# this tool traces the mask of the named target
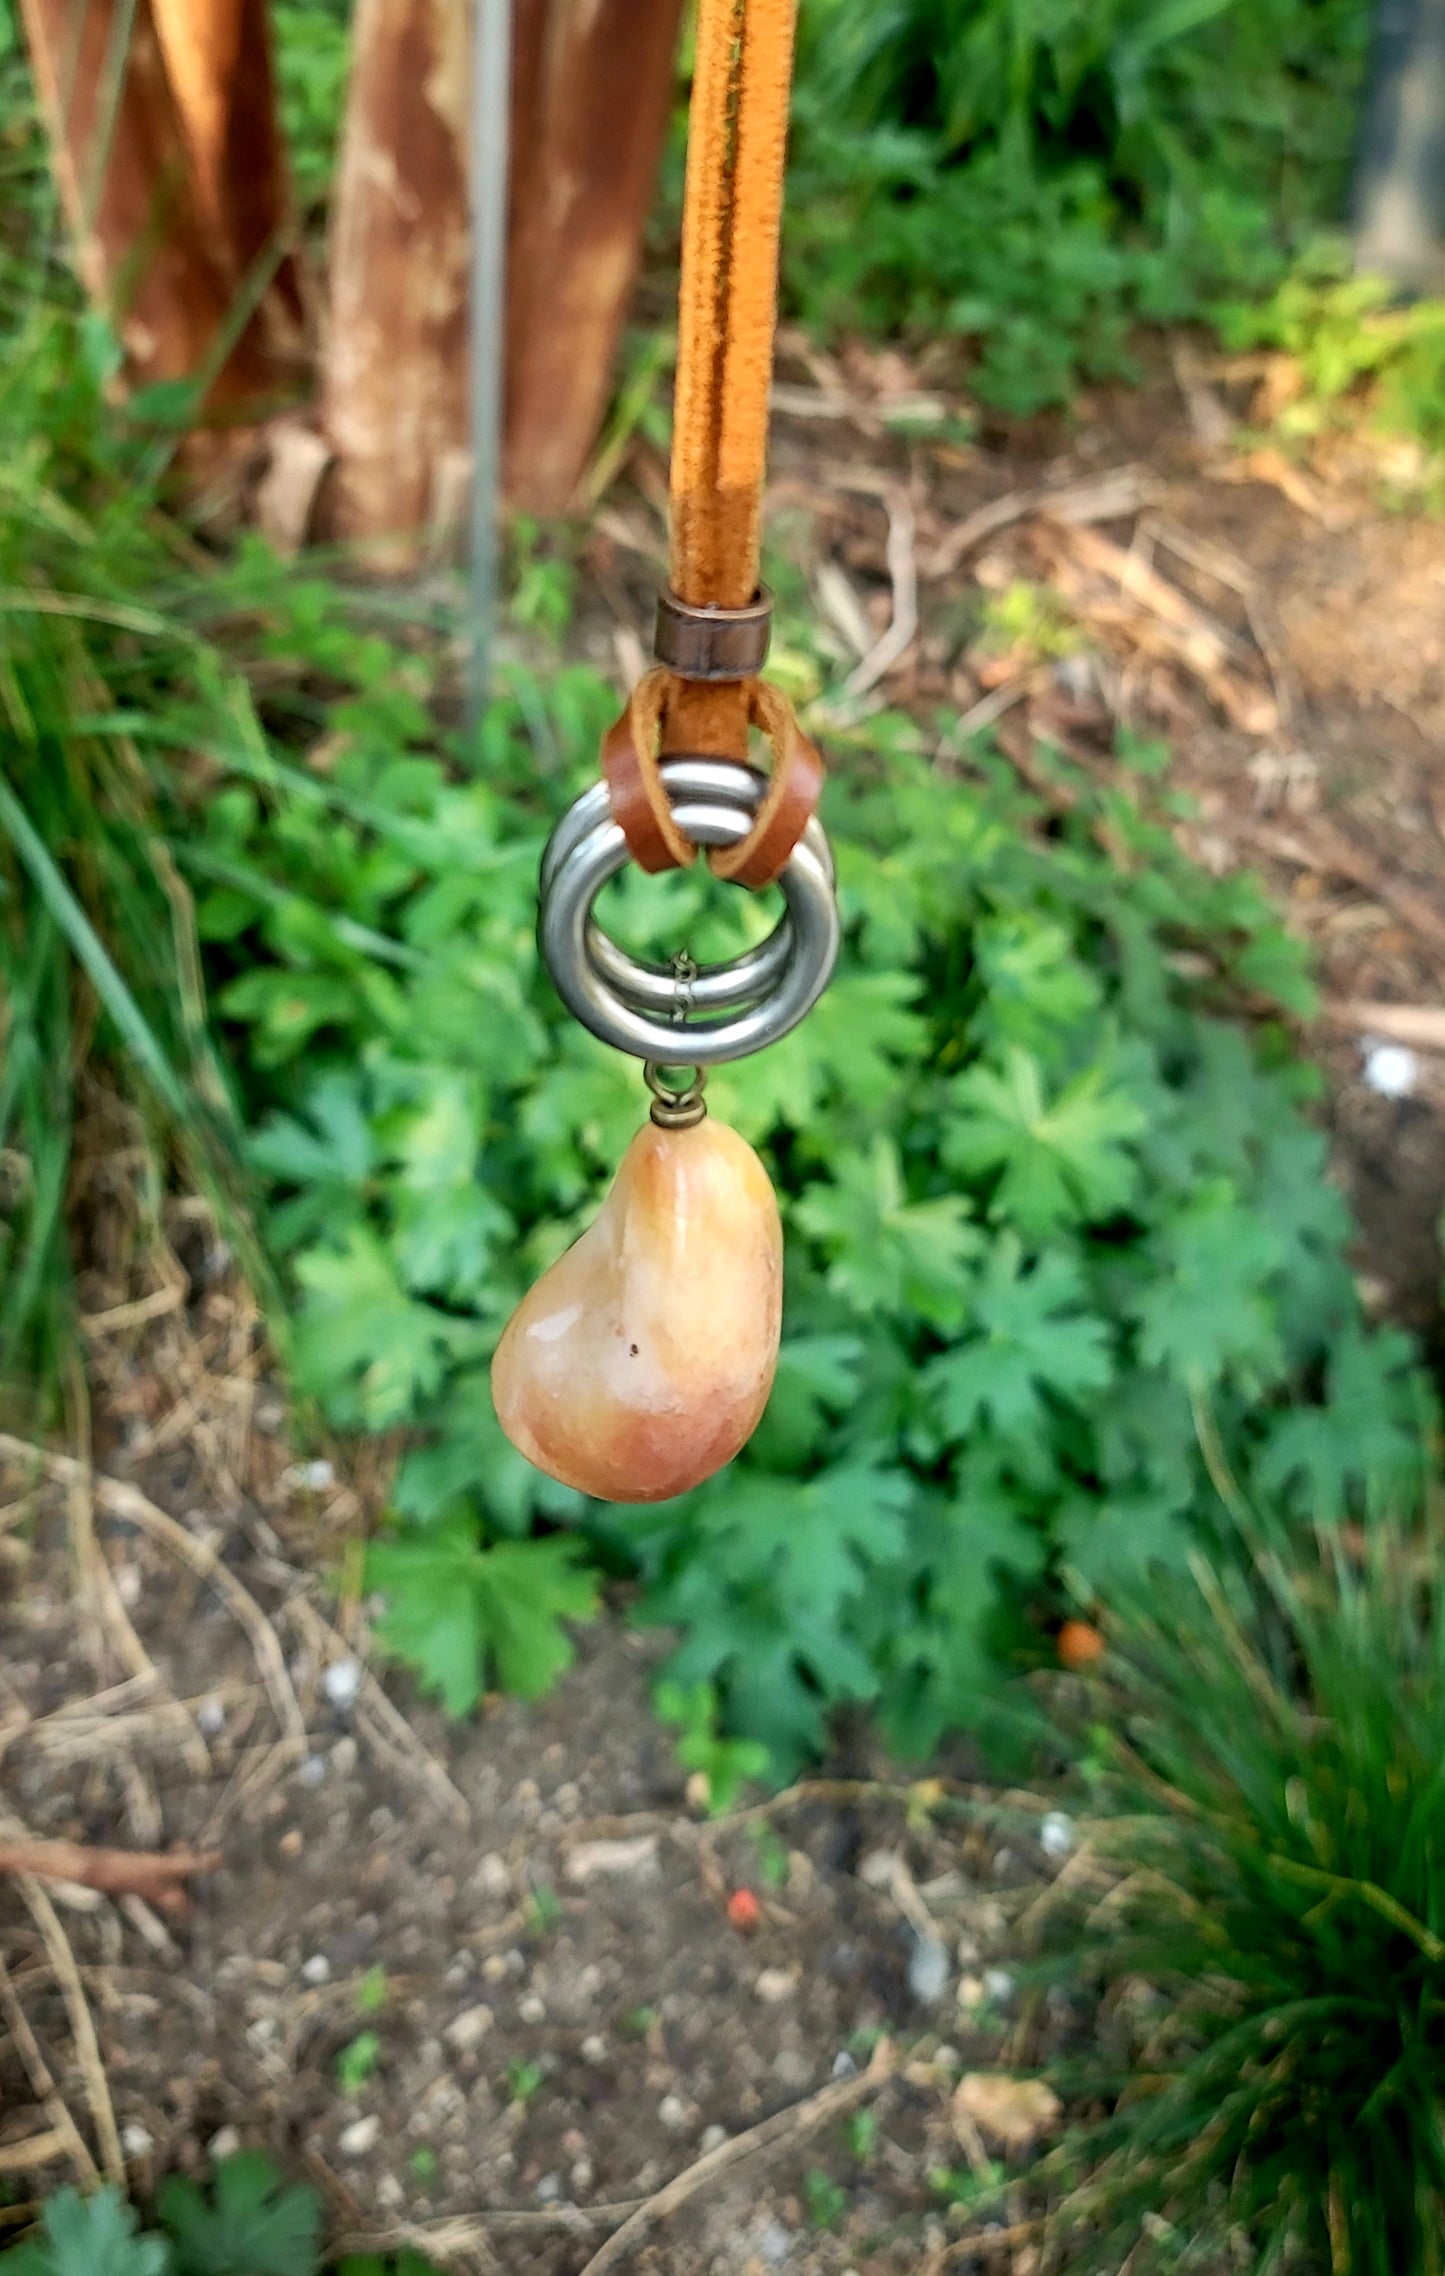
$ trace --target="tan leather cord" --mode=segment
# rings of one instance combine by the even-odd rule
[[[685,603],[726,608],[746,607],[757,591],[786,140],[797,0],[699,0],[683,226],[678,356],[671,483],[673,590]],[[604,774],[631,852],[645,869],[676,866],[694,853],[672,823],[657,767],[658,751],[747,759],[750,728],[759,727],[773,747],[773,779],[753,829],[740,846],[710,856],[715,872],[751,886],[768,883],[783,868],[815,805],[822,780],[821,760],[779,692],[756,680],[700,682],[657,671],[644,679],[604,746]]]

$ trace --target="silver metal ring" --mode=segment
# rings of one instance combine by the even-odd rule
[[[539,939],[545,962],[560,995],[579,1020],[601,1039],[639,1059],[710,1066],[737,1059],[776,1041],[802,1019],[826,986],[838,953],[839,929],[831,855],[819,822],[811,820],[780,879],[787,912],[767,941],[727,964],[679,973],[632,958],[600,931],[590,916],[596,895],[628,860],[626,842],[610,811],[605,786],[598,783],[580,797],[558,823],[542,859]],[[754,770],[722,760],[683,758],[665,761],[661,770],[680,830],[698,845],[733,845],[745,838],[767,785]]]

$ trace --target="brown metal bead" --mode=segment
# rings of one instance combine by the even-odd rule
[[[668,587],[658,597],[654,650],[658,661],[681,678],[701,682],[738,681],[754,678],[762,668],[769,649],[772,605],[770,594],[762,587],[748,606],[734,609],[687,603]]]

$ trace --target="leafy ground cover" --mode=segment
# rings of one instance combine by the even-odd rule
[[[219,2162],[212,2180],[205,2188],[179,2175],[166,2182],[158,2195],[154,2225],[145,2224],[116,2188],[108,2186],[86,2199],[70,2188],[46,2200],[37,2235],[0,2255],[10,2276],[321,2276],[322,2203],[318,2192],[303,2184],[287,2184],[267,2157],[242,2151]],[[333,2276],[430,2276],[429,2263],[409,2250],[397,2256],[352,2255],[333,2265]]]
[[[790,1230],[785,1344],[776,1399],[747,1458],[696,1495],[657,1511],[595,1509],[532,1474],[500,1439],[487,1396],[487,1358],[514,1298],[582,1223],[640,1113],[636,1071],[559,1019],[531,936],[537,859],[547,823],[589,772],[611,693],[579,667],[516,681],[473,742],[438,722],[434,656],[358,625],[355,597],[250,545],[153,612],[121,608],[113,585],[152,523],[101,455],[78,456],[79,412],[50,447],[33,440],[9,542],[31,606],[6,616],[11,691],[40,688],[5,809],[15,1036],[6,1101],[18,1194],[15,1287],[61,1289],[62,1115],[25,1102],[73,1059],[75,1033],[121,1047],[137,1094],[220,1192],[258,1192],[264,1249],[295,1295],[279,1326],[297,1382],[335,1429],[403,1433],[391,1539],[373,1551],[372,1576],[392,1606],[380,1633],[460,1713],[490,1685],[545,1689],[607,1573],[641,1577],[645,1615],[683,1630],[670,1678],[785,1772],[819,1749],[835,1707],[867,1705],[898,1748],[924,1753],[951,1729],[1002,1729],[1007,1673],[1049,1657],[1057,1622],[1207,1537],[1213,1496],[1196,1420],[1207,1398],[1234,1469],[1304,1509],[1363,1513],[1415,1471],[1424,1401],[1405,1339],[1365,1328],[1345,1252],[1348,1232],[1283,1021],[1311,1006],[1301,956],[1247,877],[1211,878],[1178,853],[1148,745],[1126,751],[1136,785],[1102,788],[1042,752],[1073,801],[1062,819],[994,753],[886,713],[840,738],[830,802],[849,945],[839,980],[804,1031],[711,1087],[714,1106],[765,1148]],[[730,953],[768,916],[689,877],[616,886],[612,919],[634,944]],[[76,480],[102,544],[62,534],[35,557],[36,500],[55,518]],[[242,626],[261,706],[218,646]],[[45,955],[50,1025],[28,1012],[31,962]],[[194,893],[208,995],[188,918]]]

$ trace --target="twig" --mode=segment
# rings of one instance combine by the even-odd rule
[[[889,626],[844,682],[844,696],[853,700],[867,693],[902,659],[917,635],[919,624],[915,515],[906,493],[900,489],[890,493],[887,502],[889,522],[886,556],[892,587],[892,613]]]
[[[99,2147],[101,2165],[107,2180],[124,2183],[125,2164],[113,2107],[91,2012],[71,1945],[48,1893],[35,1877],[21,1874],[16,1882],[43,1940],[65,2004]]]
[[[1424,1051],[1445,1053],[1445,1010],[1437,1006],[1354,1000],[1337,1000],[1325,1005],[1326,1015],[1333,1023],[1400,1043]]]
[[[17,1996],[4,1962],[0,1959],[0,2002],[10,2034],[35,2094],[55,2130],[63,2135],[80,2179],[94,2186],[102,2179],[97,2164],[55,2082]]]
[[[890,2042],[880,2041],[866,2071],[858,2077],[832,2084],[707,2153],[638,2207],[581,2270],[579,2276],[600,2276],[620,2263],[624,2253],[643,2233],[712,2183],[719,2175],[745,2159],[772,2149],[809,2131],[878,2094],[893,2073],[894,2057]]]
[[[188,1909],[188,1899],[177,1883],[192,1876],[212,1872],[221,1862],[220,1851],[190,1852],[128,1851],[88,1846],[62,1839],[0,1838],[0,1874],[31,1875],[44,1880],[74,1883],[109,1895],[142,1897],[162,1911],[178,1916]]]
[[[70,2138],[63,2126],[56,2126],[0,2147],[0,2177],[34,2170],[52,2163],[72,2150]]]
[[[112,1515],[136,1525],[159,1540],[223,1597],[237,1622],[248,1635],[269,1696],[290,1746],[300,1754],[306,1749],[305,1723],[274,1628],[251,1594],[211,1548],[132,1485],[104,1476],[95,1476],[92,1486],[97,1503]],[[56,1454],[5,1433],[0,1433],[0,1457],[39,1466],[59,1483],[70,1484],[83,1466],[68,1457]]]
[[[946,536],[924,564],[924,574],[936,579],[951,575],[970,552],[1002,529],[1040,514],[1071,525],[1127,518],[1160,494],[1158,486],[1143,469],[1127,464],[1089,480],[1011,491],[976,510]]]
[[[1317,817],[1311,824],[1308,841],[1261,823],[1245,823],[1246,834],[1264,851],[1306,869],[1332,871],[1395,910],[1405,923],[1439,947],[1445,947],[1445,917],[1419,888],[1393,878],[1383,865],[1334,825]]]
[[[358,1725],[381,1758],[414,1774],[419,1774],[446,1813],[462,1827],[471,1824],[471,1807],[442,1765],[425,1746],[369,1668],[362,1663]],[[286,1604],[284,1616],[293,1622],[310,1649],[319,1657],[356,1657],[353,1649],[305,1597],[297,1594]]]

